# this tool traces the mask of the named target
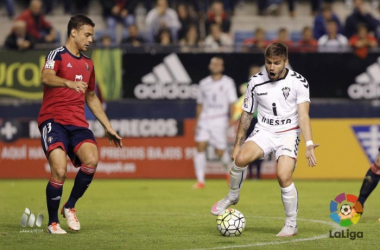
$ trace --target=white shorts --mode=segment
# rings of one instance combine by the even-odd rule
[[[224,122],[218,122],[207,120],[199,120],[197,126],[195,134],[195,141],[198,142],[207,142],[211,145],[217,149],[223,150],[227,149],[227,131],[228,127],[226,123]]]
[[[245,141],[252,141],[256,143],[264,152],[264,157],[273,152],[275,152],[276,160],[282,155],[286,155],[292,158],[297,159],[298,153],[298,149],[300,141],[300,132],[297,130],[290,131],[282,133],[273,133],[263,130],[254,129],[253,133]]]

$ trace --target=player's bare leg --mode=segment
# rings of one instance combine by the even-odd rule
[[[66,152],[58,147],[50,152],[48,159],[51,171],[51,176],[46,188],[46,197],[49,219],[48,225],[47,232],[53,234],[66,234],[66,231],[61,228],[58,217],[58,213],[60,202],[62,196],[63,186],[66,176],[67,167]]]
[[[281,195],[284,208],[286,216],[285,224],[281,231],[276,235],[280,237],[285,237],[294,236],[298,234],[297,223],[296,223],[298,208],[298,195],[297,190],[292,180],[292,177],[296,161],[292,158],[288,156],[283,155],[278,158],[277,172],[277,176],[278,180],[281,190]]]
[[[206,153],[205,153],[207,145],[207,141],[203,142],[197,142],[196,145],[197,150],[194,156],[194,165],[197,181],[197,183],[193,185],[194,190],[195,189],[199,189],[204,188],[205,182],[205,178],[206,158]]]
[[[226,176],[228,184],[229,184],[230,178],[229,171],[230,171],[229,167],[231,163],[231,158],[227,151],[228,150],[219,149],[215,149],[216,154],[218,157],[222,165],[226,170]]]
[[[380,179],[380,155],[379,153],[376,159],[367,172],[365,177],[364,177],[359,196],[357,202],[359,202],[361,207],[362,205],[363,207],[367,199],[376,187],[377,186]],[[355,204],[356,207],[359,204]],[[380,222],[380,219],[377,220]]]
[[[232,205],[236,205],[238,203],[240,190],[244,181],[246,177],[248,164],[251,162],[264,157],[264,152],[254,141],[249,141],[244,143],[240,149],[238,154],[233,163],[230,173],[230,190],[227,196],[221,200],[215,203],[211,210],[212,214],[217,215],[223,211],[227,208]]]
[[[80,147],[76,154],[79,158],[82,164],[76,176],[73,188],[71,192],[70,196],[68,200],[62,208],[61,212],[63,217],[67,219],[67,223],[69,228],[76,231],[80,230],[80,224],[78,219],[76,215],[75,205],[78,199],[82,197],[85,192],[92,181],[93,177],[95,173],[98,161],[98,153],[97,146],[92,143],[83,143]]]

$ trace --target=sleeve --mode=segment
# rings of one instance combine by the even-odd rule
[[[62,61],[60,52],[57,51],[57,50],[53,50],[46,56],[45,63],[43,70],[47,69],[51,69],[55,71],[56,72],[58,72],[60,66]]]
[[[299,84],[298,87],[296,94],[297,94],[296,100],[297,104],[300,104],[306,102],[310,102],[309,85],[309,84],[305,78],[302,80],[306,81]]]
[[[93,69],[89,80],[87,92],[88,90],[88,92],[95,91],[95,72],[94,67],[93,65]]]
[[[197,101],[197,104],[201,104],[203,103],[203,99],[202,86],[200,81],[198,88],[197,99],[196,103]]]
[[[228,91],[228,99],[230,104],[236,102],[238,98],[237,99],[236,86],[234,80],[230,79],[232,80],[228,83],[230,83],[230,87]]]
[[[251,113],[255,113],[255,112],[257,108],[257,101],[256,94],[254,90],[254,81],[251,79],[248,84],[248,87],[245,95],[243,104],[242,109],[247,112]]]

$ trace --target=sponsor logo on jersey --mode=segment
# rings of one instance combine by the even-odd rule
[[[269,93],[267,92],[263,93],[257,93],[258,96],[267,95]]]
[[[288,87],[284,87],[283,89],[282,87],[283,94],[286,100],[287,100],[287,99],[289,95],[289,93],[291,89]]]
[[[83,76],[81,75],[76,75],[75,77],[75,81],[82,81],[83,80]]]
[[[372,65],[368,66],[366,71],[359,75],[355,79],[355,83],[350,85],[348,89],[348,96],[353,99],[375,99],[380,97],[380,57],[378,57],[377,62],[373,63]]]
[[[262,120],[261,121],[266,124],[275,126],[280,125],[291,124],[291,119],[271,119],[263,117],[262,116]]]
[[[357,138],[358,139],[363,150],[367,156],[370,162],[374,162],[376,159],[379,152],[380,140],[380,126],[374,125],[370,125],[365,126],[352,126],[353,129]]]
[[[197,99],[197,93],[198,85],[192,84],[192,81],[186,70],[176,54],[172,53],[164,58],[163,62],[153,68],[152,72],[145,75],[141,78],[142,83],[137,85],[134,90],[135,96],[139,99]]]
[[[54,69],[55,63],[55,61],[53,60],[47,60],[44,68],[47,69]]]

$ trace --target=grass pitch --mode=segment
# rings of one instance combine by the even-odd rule
[[[245,181],[239,204],[234,207],[245,215],[247,223],[245,231],[238,237],[222,237],[216,229],[216,218],[209,212],[213,203],[227,195],[228,188],[225,180],[208,180],[204,190],[191,190],[192,180],[100,180],[95,178],[85,195],[76,205],[77,214],[83,228],[78,233],[70,232],[66,235],[50,235],[46,233],[47,215],[45,200],[45,188],[48,180],[0,180],[0,249],[179,249],[319,249],[379,249],[380,223],[376,221],[380,216],[379,187],[367,201],[364,214],[358,224],[345,228],[339,228],[329,217],[329,201],[342,192],[358,195],[361,181],[295,181],[299,193],[298,236],[287,238],[279,238],[275,236],[283,226],[284,214],[278,185],[275,180]],[[27,206],[37,216],[38,212],[46,216],[42,228],[20,227],[20,219]],[[352,240],[348,238],[329,238],[329,230],[352,232],[363,232],[363,237]],[[73,180],[66,180],[62,202],[67,200],[73,184]],[[66,222],[60,215],[62,228],[67,229]]]

